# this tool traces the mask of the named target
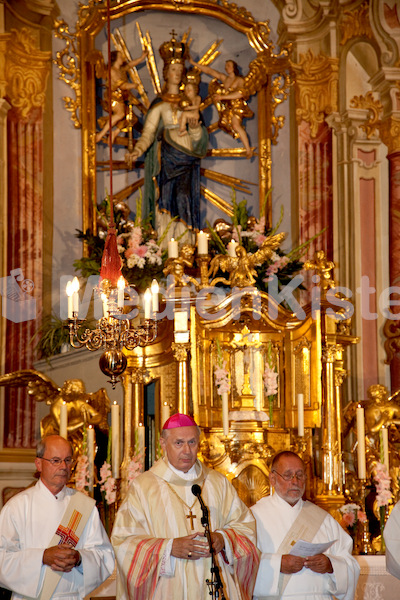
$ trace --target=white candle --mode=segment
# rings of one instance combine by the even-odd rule
[[[117,402],[115,400],[111,407],[111,419],[112,443],[111,447],[112,455],[112,476],[117,479],[119,478],[120,460],[120,408]]]
[[[382,435],[383,460],[383,462],[386,467],[388,472],[389,472],[389,457],[388,436],[388,430],[386,427],[382,427],[381,431]]]
[[[170,238],[172,239],[168,242],[168,258],[178,258],[178,241],[174,240],[174,238]]]
[[[297,400],[298,422],[298,436],[300,437],[304,437],[304,398],[303,394],[298,394],[297,396]]]
[[[144,295],[144,307],[145,319],[147,320],[151,318],[152,297],[151,291],[148,287]]]
[[[358,442],[357,447],[358,469],[358,475],[359,479],[366,479],[366,467],[365,444],[365,432],[364,413],[364,409],[359,405],[356,410],[357,436],[357,440]]]
[[[103,304],[103,317],[107,318],[108,316],[108,306],[107,297],[105,293],[103,293],[102,292],[101,297]]]
[[[124,304],[124,299],[125,281],[123,277],[122,276],[118,279],[117,286],[118,291],[117,300],[117,304],[118,308],[123,308]]]
[[[138,436],[139,456],[140,454],[142,464],[144,464],[145,450],[145,428],[142,423],[139,423],[138,430]]]
[[[73,284],[73,291],[74,289],[73,298],[73,311],[77,313],[79,312],[79,281],[77,277],[74,277],[72,284]]]
[[[229,393],[226,392],[222,393],[222,417],[223,429],[223,433],[225,437],[228,436],[229,432],[229,415],[228,398],[228,394]]]
[[[89,492],[93,492],[94,482],[94,467],[95,445],[95,441],[94,430],[92,426],[89,426],[87,433],[87,451],[89,474]]]
[[[227,252],[229,256],[235,257],[237,256],[236,251],[236,246],[239,244],[234,240],[233,239],[228,243],[227,248]]]
[[[60,408],[60,422],[59,435],[65,439],[68,439],[67,429],[68,417],[68,409],[67,405],[65,401],[63,401]]]
[[[156,279],[153,279],[151,286],[152,300],[152,308],[154,315],[153,315],[155,318],[155,312],[156,314],[159,310],[159,287],[158,283]]]
[[[208,253],[208,237],[206,233],[202,231],[200,231],[197,235],[197,250],[199,255],[207,255]]]
[[[163,426],[169,417],[170,415],[170,408],[168,403],[164,401],[161,406],[161,427]]]
[[[73,285],[72,281],[68,281],[66,288],[66,290],[68,301],[68,319],[71,319],[73,316],[73,294],[74,292]]]
[[[188,331],[188,313],[185,311],[176,311],[174,314],[174,331],[177,332],[184,332]]]

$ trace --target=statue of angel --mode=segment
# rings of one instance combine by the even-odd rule
[[[111,121],[112,135],[112,144],[124,125],[127,114],[126,102],[129,101],[136,104],[140,104],[139,100],[132,94],[132,90],[137,88],[137,83],[128,81],[127,71],[143,62],[148,55],[146,49],[137,59],[127,62],[120,51],[112,51],[110,56],[111,60],[111,100],[112,116]],[[108,71],[104,63],[103,57],[100,51],[94,51],[91,55],[90,60],[96,64],[96,77],[108,79]],[[96,143],[100,142],[110,129],[109,116],[99,118],[99,122],[102,127],[96,136]],[[108,84],[102,107],[108,112]]]
[[[261,246],[255,253],[248,253],[244,247],[239,245],[236,248],[236,258],[227,254],[221,255],[216,255],[211,261],[209,271],[209,276],[215,277],[219,269],[229,273],[229,280],[223,277],[214,278],[210,283],[211,286],[219,282],[224,283],[232,287],[237,287],[241,288],[249,286],[253,286],[256,281],[257,272],[255,267],[261,265],[266,261],[271,258],[273,253],[281,244],[286,237],[286,233],[280,233],[268,237]]]
[[[51,379],[44,374],[33,369],[27,369],[8,373],[0,377],[0,386],[21,387],[27,387],[27,393],[37,402],[45,401],[50,407],[50,413],[41,420],[41,437],[60,433],[60,417],[61,405],[66,401],[68,412],[68,422],[67,426],[68,440],[72,443],[75,458],[82,453],[83,427],[91,425],[104,433],[108,432],[108,426],[107,415],[110,410],[110,400],[104,387],[93,393],[87,393],[83,381],[79,379],[66,380],[61,388]]]
[[[208,66],[196,62],[190,59],[191,64],[200,71],[215,78],[211,82],[209,86],[209,93],[219,113],[219,119],[218,124],[219,128],[236,138],[240,138],[246,151],[246,157],[251,158],[254,153],[254,148],[251,148],[246,131],[242,123],[244,118],[251,118],[255,115],[248,106],[247,101],[250,95],[246,89],[245,84],[245,79],[240,75],[238,64],[232,60],[227,60],[225,64],[226,73],[220,72]]]

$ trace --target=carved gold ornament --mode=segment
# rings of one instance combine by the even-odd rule
[[[373,93],[370,91],[364,95],[356,96],[350,100],[350,106],[357,109],[363,109],[368,110],[369,118],[360,128],[365,131],[368,140],[370,139],[374,133],[376,129],[378,129],[380,124],[379,117],[380,113],[383,109],[383,106],[380,100],[374,99]]]
[[[344,11],[343,13],[344,17],[339,26],[342,36],[340,42],[341,45],[345,45],[347,41],[357,37],[373,39],[374,37],[369,18],[369,1],[365,1],[358,9]]]
[[[43,108],[45,101],[45,91],[51,65],[51,52],[38,49],[35,39],[27,28],[11,30],[12,35],[7,45],[5,67],[7,86],[7,95],[12,106],[18,109],[22,119],[26,119],[31,111],[35,108]]]
[[[331,58],[321,54],[316,57],[311,49],[305,54],[300,55],[300,60],[297,64],[291,63],[292,67],[296,74],[295,88],[296,100],[296,116],[298,124],[303,120],[310,124],[311,132],[311,137],[316,137],[319,125],[324,121],[326,116],[338,110],[338,85],[339,63],[338,58]]]

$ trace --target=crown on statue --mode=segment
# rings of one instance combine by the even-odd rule
[[[159,50],[160,55],[164,62],[164,64],[173,64],[177,63],[184,64],[187,57],[187,47],[184,43],[176,41],[176,34],[173,29],[171,33],[171,40],[163,43],[160,47]]]

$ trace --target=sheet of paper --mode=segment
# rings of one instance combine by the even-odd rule
[[[291,555],[305,557],[310,556],[314,556],[318,554],[324,553],[336,540],[331,541],[322,543],[315,543],[307,542],[303,540],[298,540],[293,546],[290,552]]]

